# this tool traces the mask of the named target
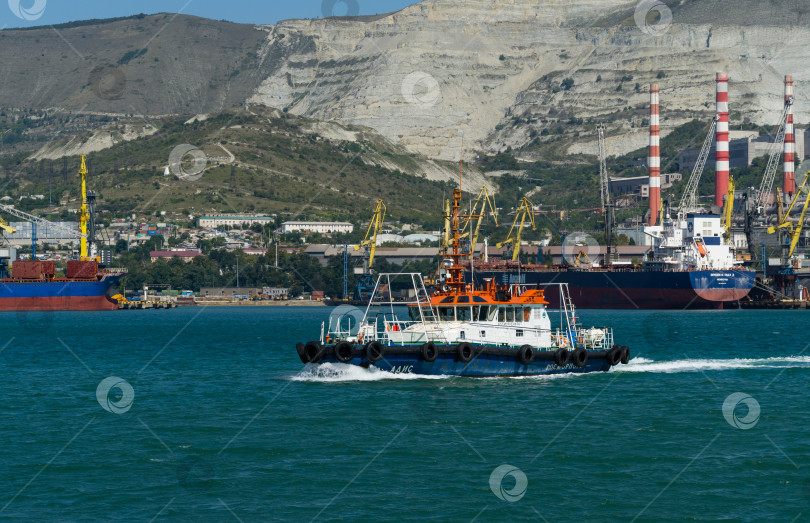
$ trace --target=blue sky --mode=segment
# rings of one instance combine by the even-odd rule
[[[324,16],[324,11],[331,12],[336,15],[355,14],[365,15],[391,12],[418,2],[414,0],[200,0],[140,0],[133,2],[113,0],[0,0],[0,28],[25,27],[56,24],[78,20],[127,16],[139,13],[179,12],[218,20],[222,19],[240,23],[269,24],[288,18],[314,18]]]

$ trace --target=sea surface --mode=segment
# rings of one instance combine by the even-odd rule
[[[552,377],[493,379],[437,378],[396,375],[336,365],[305,369],[295,352],[295,342],[317,339],[330,308],[211,308],[99,313],[4,313],[0,346],[0,518],[15,521],[403,521],[705,521],[810,521],[810,337],[806,332],[810,311],[579,311],[583,325],[613,325],[617,342],[631,348],[632,362],[606,373]]]

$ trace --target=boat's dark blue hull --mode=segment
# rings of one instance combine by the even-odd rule
[[[504,349],[496,347],[475,347],[477,355],[469,362],[462,362],[455,353],[453,346],[439,346],[439,354],[435,361],[425,361],[418,348],[387,347],[384,356],[379,361],[372,363],[364,356],[362,346],[354,346],[354,355],[349,361],[340,361],[329,347],[324,347],[323,352],[315,361],[309,361],[303,353],[303,347],[298,348],[304,362],[321,363],[349,364],[367,368],[373,365],[377,369],[397,374],[434,375],[444,375],[474,377],[498,377],[544,375],[573,373],[606,372],[611,368],[607,358],[607,351],[587,351],[588,355],[587,361],[580,367],[571,362],[561,366],[557,365],[554,360],[554,353],[549,351],[535,351],[533,362],[526,364],[521,363],[517,355],[510,354],[515,349]]]

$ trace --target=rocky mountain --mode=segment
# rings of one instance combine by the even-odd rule
[[[645,145],[646,88],[652,81],[661,84],[662,134],[693,118],[709,119],[713,111],[715,71],[729,71],[732,125],[774,124],[781,107],[783,74],[792,74],[796,81],[796,121],[800,125],[810,119],[810,99],[803,85],[809,81],[810,2],[782,0],[669,0],[662,2],[623,0],[425,0],[395,13],[377,16],[284,21],[274,26],[251,26],[169,14],[73,23],[52,27],[0,31],[0,108],[17,119],[31,109],[76,117],[89,114],[148,120],[169,114],[212,114],[237,106],[261,105],[320,121],[331,121],[373,129],[397,147],[434,160],[456,160],[463,145],[466,156],[522,147],[524,158],[539,159],[531,146],[564,135],[563,153],[594,153],[591,128],[596,121],[610,122],[610,153],[621,154]],[[121,132],[121,139],[147,134],[154,129],[148,122]],[[430,176],[452,178],[452,170],[444,164]],[[49,136],[63,132],[64,117]],[[104,135],[93,144],[115,143]],[[43,158],[54,156],[53,147],[40,153]]]

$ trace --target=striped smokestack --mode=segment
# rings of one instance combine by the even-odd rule
[[[660,132],[659,111],[659,86],[653,83],[650,88],[650,129],[649,152],[648,164],[649,168],[649,203],[650,215],[648,223],[651,227],[656,224],[661,207],[660,178],[660,149],[659,136]]]
[[[728,74],[723,72],[716,75],[716,111],[717,115],[716,134],[716,166],[715,189],[715,199],[714,204],[719,207],[723,206],[724,197],[728,191],[729,175],[729,139]]]
[[[784,83],[785,87],[785,102],[790,105],[786,118],[784,144],[783,183],[783,194],[791,196],[795,193],[795,170],[794,159],[795,143],[793,117],[793,79],[791,75],[786,75]]]

